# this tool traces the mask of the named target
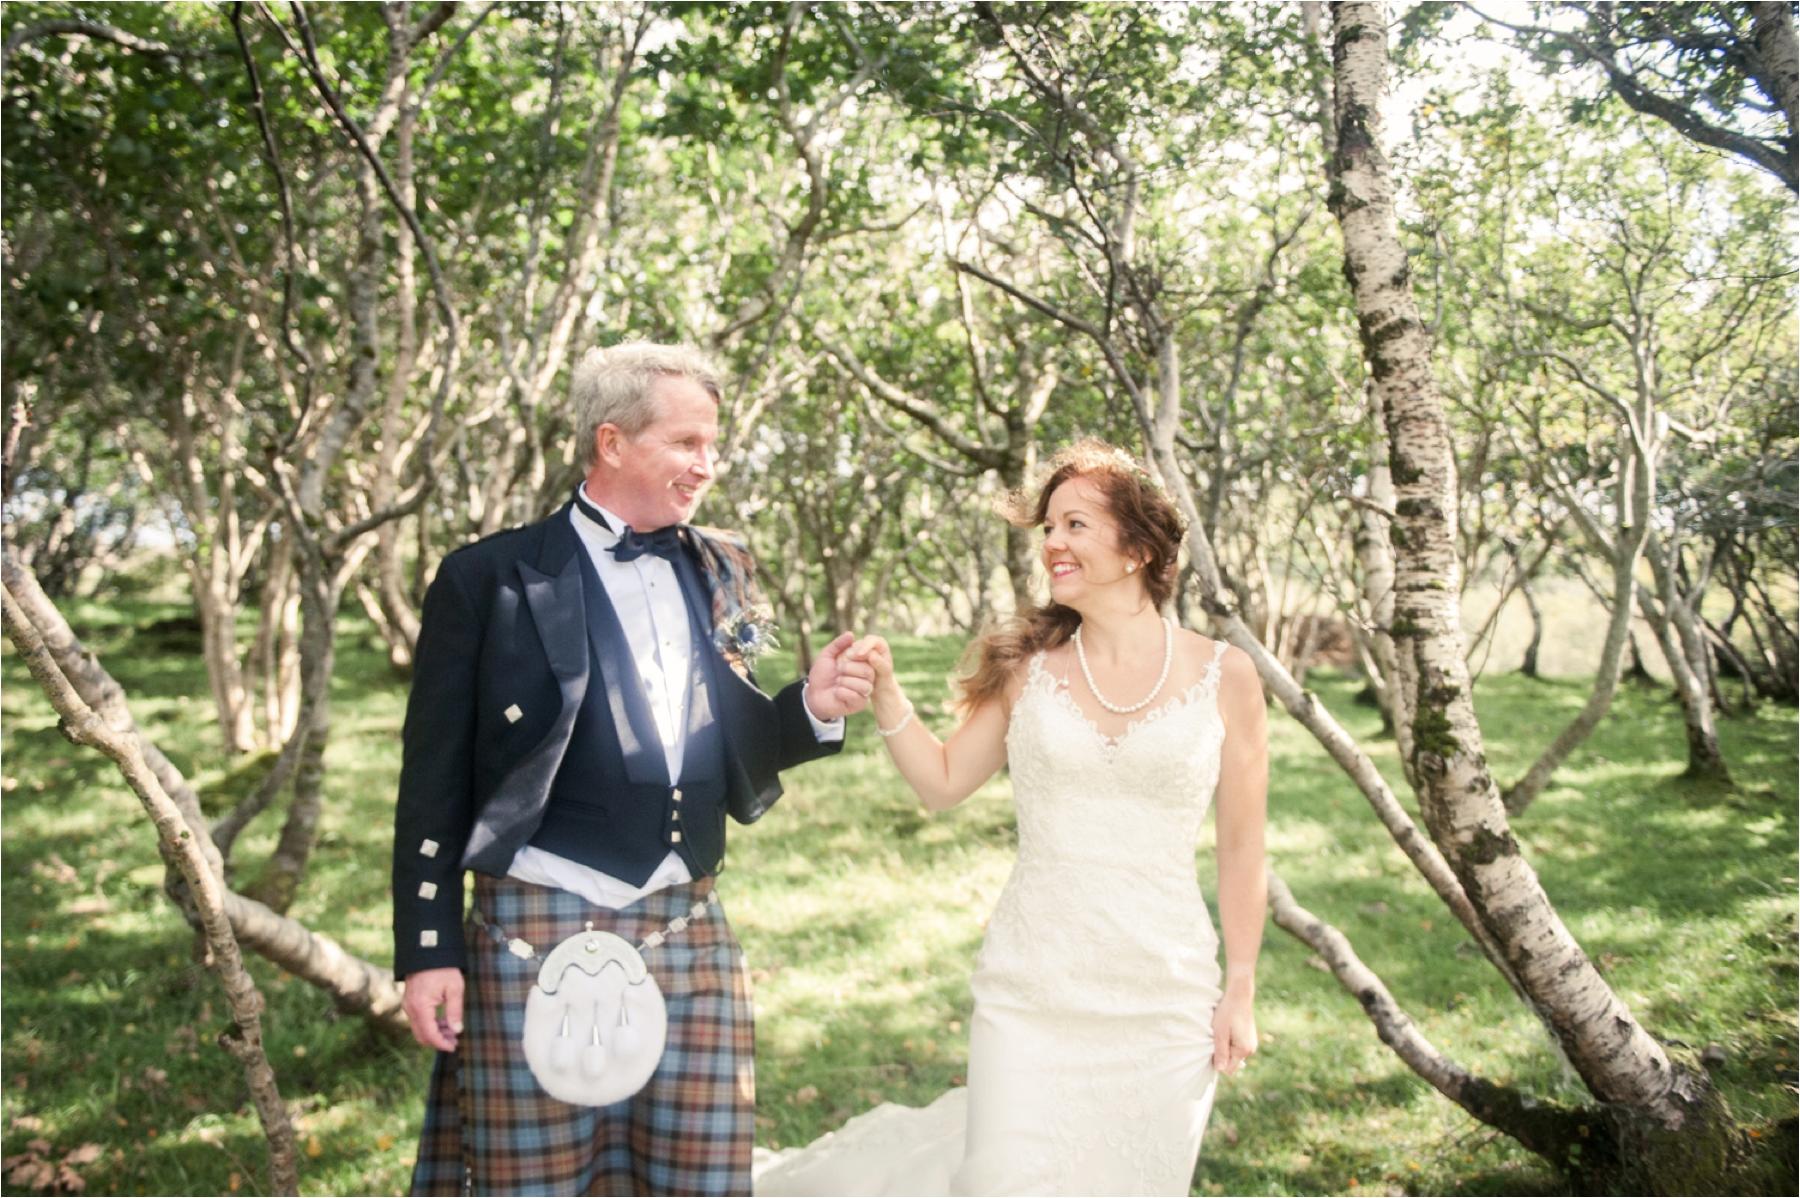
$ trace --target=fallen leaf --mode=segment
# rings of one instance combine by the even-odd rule
[[[323,1152],[322,1144],[318,1138],[315,1136],[308,1139],[305,1150],[308,1157],[313,1158],[317,1158],[321,1156]]]
[[[74,1165],[87,1164],[99,1159],[103,1152],[102,1146],[97,1143],[90,1142],[81,1145],[69,1153],[64,1159],[64,1163]]]
[[[29,1189],[45,1189],[56,1174],[54,1168],[50,1163],[38,1157],[32,1156],[25,1159],[7,1173],[8,1180]]]
[[[795,1102],[801,1104],[809,1104],[818,1100],[819,1094],[817,1087],[809,1084],[796,1091],[794,1097]]]
[[[32,863],[32,872],[38,876],[59,884],[66,885],[73,884],[79,881],[79,873],[58,854],[53,852],[47,859]]]

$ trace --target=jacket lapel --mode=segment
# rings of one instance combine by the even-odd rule
[[[516,565],[532,619],[553,674],[564,682],[577,676],[584,678],[588,672],[588,657],[584,617],[583,584],[578,555],[580,545],[569,519],[569,505],[565,505],[547,520],[546,532],[535,562],[520,559]],[[569,689],[564,685],[566,702]]]
[[[517,846],[496,846],[501,830],[523,827],[541,807],[559,767],[591,679],[579,559],[573,554],[575,536],[565,508],[551,518],[537,563],[520,559],[516,564],[526,604],[560,692],[561,711],[541,740],[508,770],[486,802],[483,818],[477,821],[464,852],[465,866],[493,854],[492,866],[508,860]]]

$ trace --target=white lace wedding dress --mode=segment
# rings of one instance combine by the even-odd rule
[[[1006,737],[1019,829],[1019,857],[993,913],[974,973],[968,1084],[922,1109],[883,1105],[802,1149],[763,1158],[757,1173],[757,1194],[1188,1194],[1214,1091],[1211,1015],[1221,993],[1217,938],[1196,881],[1195,846],[1217,782],[1223,729],[1217,706],[1221,644],[1194,685],[1108,739],[1078,707],[1067,686],[1034,657]]]

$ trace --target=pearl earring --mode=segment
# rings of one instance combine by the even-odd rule
[[[1126,569],[1127,573],[1133,573],[1137,567],[1135,563],[1128,563]]]

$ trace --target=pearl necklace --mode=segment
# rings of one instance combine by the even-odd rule
[[[1167,680],[1172,666],[1174,626],[1172,620],[1164,616],[1163,621],[1165,637],[1164,658],[1160,674],[1155,684],[1147,696],[1136,704],[1122,705],[1111,702],[1099,691],[1088,663],[1083,645],[1080,625],[1075,629],[1072,638],[1080,668],[1090,691],[1103,708],[1116,714],[1130,714],[1144,709],[1157,697]]]

